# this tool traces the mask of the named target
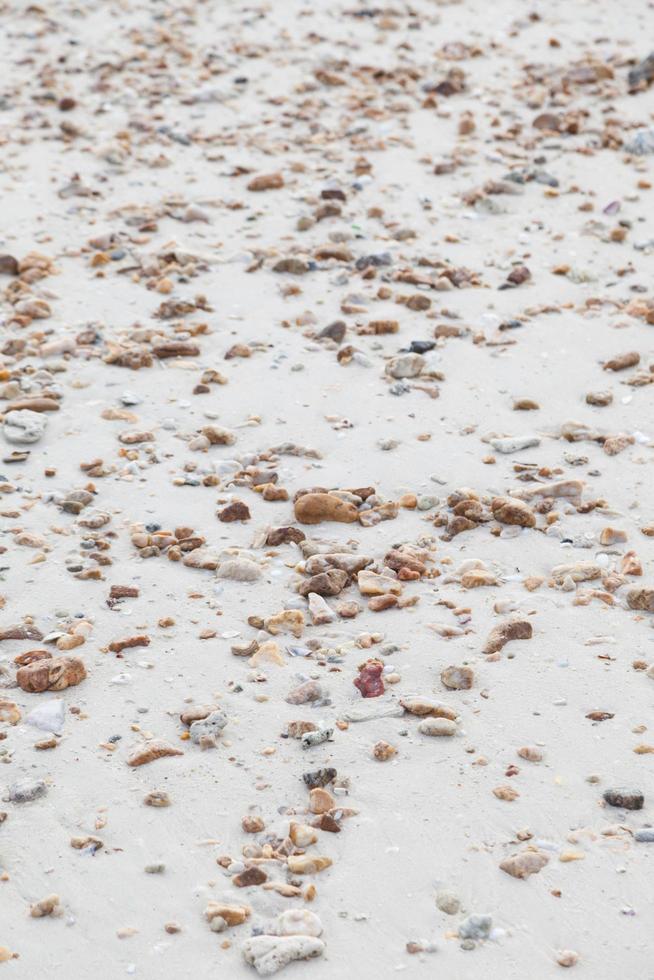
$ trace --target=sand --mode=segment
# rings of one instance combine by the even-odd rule
[[[572,972],[591,978],[650,976],[653,848],[632,836],[653,819],[650,744],[652,698],[650,613],[628,608],[629,588],[654,586],[651,489],[654,425],[651,403],[651,158],[627,151],[635,132],[652,124],[652,89],[629,93],[628,71],[649,53],[652,14],[648,4],[465,2],[362,3],[94,2],[0,5],[1,252],[24,264],[2,276],[1,411],[21,397],[54,397],[43,438],[26,446],[3,442],[1,630],[30,620],[44,638],[0,641],[1,697],[17,704],[22,718],[2,728],[0,796],[18,781],[45,780],[47,794],[29,803],[6,802],[0,832],[0,944],[15,955],[0,970],[16,978],[257,976],[240,947],[288,908],[308,908],[322,920],[322,956],[284,968],[287,977],[546,978],[560,975],[563,949],[579,956]],[[340,550],[354,547],[380,570],[391,547],[422,554],[429,573],[401,585],[414,604],[371,612],[354,579],[329,605],[358,600],[359,616],[314,626],[296,587],[305,578],[297,545],[265,546],[266,528],[290,525]],[[290,819],[309,822],[303,772],[336,768],[335,802],[354,811],[306,851],[332,858],[332,867],[300,878],[302,892],[290,899],[260,886],[235,888],[232,878],[244,846],[283,841]],[[192,529],[225,562],[227,548],[255,562],[261,577],[248,584],[137,550],[131,538],[138,525]],[[376,523],[300,525],[294,516],[294,494],[316,486],[328,490],[374,487],[396,516]],[[15,658],[35,647],[61,657],[55,641],[84,621],[85,643],[65,653],[83,660],[88,677],[61,692],[28,693],[17,685]],[[559,500],[528,529],[496,523],[489,502],[556,480],[583,480],[579,500]],[[412,695],[437,699],[459,715],[455,737],[427,738],[398,702]],[[193,743],[179,717],[190,705],[218,705],[229,719],[214,748]],[[531,623],[534,635],[489,657],[482,652],[491,629],[512,616]],[[33,747],[50,735],[27,722],[31,710],[50,701],[64,702],[65,721],[52,750]],[[367,657],[379,657],[390,680],[380,698],[362,698],[352,680]],[[216,934],[203,915],[209,900],[249,905],[248,921]],[[413,341],[435,341],[419,376],[397,381],[387,372]],[[522,881],[499,869],[503,860],[530,847],[550,858],[540,872]],[[250,625],[287,608],[302,609],[307,623],[299,639]],[[292,719],[334,729],[331,740],[305,750],[285,732]],[[153,736],[184,752],[133,768],[128,752]],[[497,584],[466,589],[455,572],[469,558],[484,562]],[[252,472],[272,469],[289,500],[266,500],[252,488]],[[276,641],[282,663],[250,663],[231,647]],[[645,792],[642,811],[605,805],[602,793],[617,786]],[[453,537],[454,504],[477,498],[484,517]],[[316,705],[286,703],[289,691],[308,678],[319,682],[325,699]],[[188,357],[152,357],[158,334],[198,346]],[[473,668],[470,690],[447,690],[439,675],[449,664]],[[599,561],[592,581],[552,578],[552,568]],[[471,943],[461,925],[471,913],[493,916],[489,935]],[[152,362],[136,371],[107,362],[122,343]],[[215,515],[235,499],[248,505],[250,520],[222,524]],[[205,447],[198,435],[208,425],[229,429],[235,443]],[[536,436],[537,445],[503,454],[488,439]],[[68,492],[89,488],[94,499],[76,515],[62,506]],[[55,893],[61,914],[32,918],[30,905]],[[616,373],[602,368],[609,359],[635,350],[640,364]],[[282,188],[248,190],[254,177],[281,173]],[[107,605],[112,584],[135,587],[139,595]],[[108,645],[139,634],[151,642],[116,654]],[[142,802],[153,789],[168,792],[171,806],[155,809]],[[270,881],[296,880],[281,860],[266,867]],[[447,915],[435,903],[443,890],[458,898],[459,911]],[[316,335],[338,319],[348,330],[337,342]],[[35,251],[53,262],[43,279],[33,275]],[[372,756],[380,739],[398,750],[387,762]],[[272,270],[288,258],[300,259],[302,275]],[[643,576],[624,572],[628,551],[637,552]],[[70,847],[79,836],[101,838],[102,849]],[[265,831],[245,834],[241,820],[261,816]],[[610,406],[587,404],[587,393],[612,392]],[[397,333],[369,333],[375,321],[397,321]],[[582,426],[579,442],[560,437],[570,421]],[[107,520],[95,531],[79,523],[99,511]],[[530,763],[516,752],[538,746],[543,761]],[[153,438],[129,445],[117,437],[136,431]],[[302,453],[259,455],[289,442]],[[544,112],[562,132],[533,127]],[[492,792],[505,785],[519,792],[511,802]],[[501,289],[521,266],[531,277]],[[411,295],[430,300],[425,310],[406,306]],[[346,724],[357,710],[381,716]],[[519,398],[536,402],[534,411],[515,410]],[[625,533],[602,545],[607,526]],[[238,343],[250,356],[224,357]]]

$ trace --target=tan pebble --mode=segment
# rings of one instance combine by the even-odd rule
[[[631,588],[627,594],[627,604],[630,609],[654,612],[654,588]]]
[[[301,738],[306,733],[318,730],[318,727],[315,723],[307,721],[292,721],[287,724],[286,733],[291,737],[297,739]]]
[[[22,717],[21,712],[16,703],[10,700],[4,698],[0,698],[0,722],[6,723],[12,725],[12,726],[18,724]]]
[[[335,801],[329,792],[322,788],[315,788],[310,791],[309,798],[309,809],[311,813],[318,814],[324,813],[332,809],[335,805]]]
[[[265,828],[265,822],[260,816],[244,816],[242,819],[241,824],[243,831],[247,833],[257,833],[263,831]]]
[[[318,873],[332,865],[332,859],[325,856],[311,855],[290,855],[287,860],[289,871],[293,874],[297,874],[301,875]]]
[[[405,697],[400,699],[400,705],[409,713],[421,717],[431,716],[432,717],[439,717],[455,721],[457,717],[457,712],[451,707],[440,702],[431,699],[420,697]]]
[[[522,640],[531,639],[533,632],[531,623],[527,620],[510,620],[494,627],[488,637],[483,649],[484,654],[490,654],[498,652],[509,642],[516,640]]]
[[[462,666],[449,666],[442,671],[440,677],[444,686],[451,690],[469,690],[472,686],[474,678],[474,672],[470,667]]]
[[[203,705],[194,705],[180,713],[180,720],[185,726],[190,726],[193,722],[203,720],[209,716],[216,708],[216,704],[205,704]]]
[[[254,192],[259,192],[282,188],[284,185],[284,179],[281,173],[270,173],[272,174],[259,175],[251,179],[247,185],[248,190]]]
[[[36,918],[62,914],[59,896],[56,894],[52,894],[33,904],[30,908],[30,916]]]
[[[93,836],[76,836],[78,837],[71,837],[70,844],[72,848],[80,850],[91,845],[97,850],[103,847],[104,843],[100,838]]]
[[[34,748],[38,750],[48,750],[53,749],[57,747],[59,743],[56,737],[52,736],[52,737],[38,741],[39,742],[34,743]]]
[[[594,406],[603,407],[610,405],[613,401],[613,394],[609,391],[601,391],[597,392],[590,392],[585,396],[586,403]]]
[[[565,850],[560,853],[559,857],[559,861],[563,863],[567,863],[571,862],[585,859],[585,854],[581,852],[575,851]]]
[[[171,934],[176,934],[182,932],[182,926],[175,922],[168,922],[164,924],[164,929],[166,933]]]
[[[284,610],[269,617],[264,620],[264,628],[273,635],[283,632],[290,632],[297,638],[301,637],[305,624],[304,613],[300,610]]]
[[[461,583],[462,587],[468,589],[481,587],[498,585],[499,583],[495,575],[490,571],[483,569],[474,569],[464,573],[461,578]]]
[[[179,756],[184,754],[182,750],[171,745],[167,742],[161,739],[153,739],[143,743],[131,749],[126,760],[128,765],[136,767],[149,763],[157,759],[170,756]]]
[[[621,558],[620,570],[623,575],[642,576],[643,573],[642,564],[635,551],[629,551]]]
[[[455,722],[443,717],[428,717],[423,719],[418,726],[419,733],[432,737],[449,736],[456,735],[457,727]]]
[[[205,917],[210,923],[216,916],[222,918],[227,925],[231,927],[243,924],[249,917],[251,913],[251,908],[246,905],[236,905],[210,900],[207,905],[204,912]]]
[[[524,879],[539,872],[549,861],[549,857],[543,852],[535,848],[526,850],[510,857],[501,862],[500,869],[513,877],[520,879]]]
[[[609,545],[617,543],[624,543],[627,539],[626,531],[608,526],[603,528],[600,535],[600,545]]]
[[[493,794],[499,799],[505,801],[512,801],[518,798],[520,794],[514,787],[507,785],[500,785],[492,790]]]
[[[289,828],[289,836],[292,842],[298,847],[305,848],[310,845],[317,842],[318,836],[313,828],[307,825],[291,821]]]
[[[525,746],[517,749],[517,754],[523,759],[533,762],[540,762],[543,758],[543,753],[539,748],[532,746]]]
[[[354,504],[327,493],[306,493],[297,498],[294,508],[296,520],[304,524],[316,524],[326,521],[333,521],[351,523],[358,519],[358,511]]]
[[[78,657],[59,657],[32,663],[19,669],[16,675],[16,680],[21,689],[29,693],[38,693],[46,691],[60,691],[72,686],[78,685],[87,675],[84,664]]]
[[[491,503],[491,509],[496,520],[504,524],[531,528],[536,526],[536,518],[530,507],[523,501],[513,498],[504,497],[500,498],[494,498]]]
[[[574,967],[579,959],[579,954],[571,950],[560,950],[556,956],[556,961],[559,966],[566,968]]]
[[[285,666],[285,660],[279,646],[276,642],[270,640],[261,644],[256,651],[248,661],[248,664],[252,667],[258,667],[266,664],[281,666]]]
[[[381,612],[398,605],[398,596],[391,594],[373,596],[368,602],[368,609],[374,612]]]
[[[373,748],[373,757],[379,761],[386,761],[392,758],[397,753],[397,749],[395,747],[384,741],[378,741]]]

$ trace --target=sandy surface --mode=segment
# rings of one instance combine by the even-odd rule
[[[362,3],[92,2],[0,5],[0,247],[1,399],[3,430],[0,633],[31,625],[35,636],[0,641],[1,718],[0,942],[6,975],[21,978],[257,976],[241,955],[249,936],[273,932],[284,909],[310,909],[321,921],[320,958],[284,968],[290,977],[550,978],[571,962],[574,975],[650,979],[654,846],[632,836],[654,819],[651,651],[653,610],[654,560],[651,267],[654,237],[650,157],[629,154],[634,133],[652,123],[652,89],[629,93],[628,72],[650,52],[652,5],[574,2]],[[330,603],[334,621],[316,626],[297,587],[309,579],[298,544],[267,545],[269,528],[300,528],[310,549],[365,556],[379,573],[391,548],[423,564],[417,577],[386,570],[386,589],[402,590],[399,606],[374,612],[352,576]],[[312,822],[304,773],[329,766],[338,833],[320,829],[307,854],[331,857],[331,868],[299,877],[287,867],[289,820]],[[31,693],[14,659],[34,649],[82,659],[88,676],[68,689]],[[349,495],[356,522],[303,525],[293,512],[296,493],[375,487],[373,502]],[[530,499],[531,528],[498,523],[490,504],[560,480],[582,480],[576,496]],[[427,737],[400,699],[431,698],[458,715],[454,737]],[[191,740],[179,714],[195,705],[217,706],[228,719],[214,746]],[[10,443],[14,411],[46,398],[46,432],[31,444]],[[179,546],[147,535],[192,528],[212,569],[185,567]],[[211,900],[250,908],[245,923],[214,933],[203,913]],[[290,898],[262,885],[236,888],[234,875],[258,854],[270,883],[294,884]],[[352,682],[367,657],[384,663],[384,694],[364,699]],[[513,619],[531,625],[532,637],[484,654],[490,630]],[[306,749],[285,731],[297,719],[333,730],[332,740]],[[549,859],[538,873],[519,880],[499,866],[528,850]],[[284,608],[303,611],[301,637],[258,628]],[[130,752],[155,738],[184,753],[131,767]],[[607,805],[602,794],[617,787],[645,793],[640,811]],[[66,712],[56,734],[34,728],[32,711],[46,705]],[[397,379],[413,341],[432,341],[413,378]],[[450,691],[440,677],[450,664],[472,668],[472,687]],[[321,684],[318,702],[289,705],[287,694],[307,679]],[[258,576],[251,584],[220,576],[235,556]],[[249,519],[224,524],[216,515],[235,500],[247,505]],[[534,436],[528,448],[498,452],[489,438]],[[491,915],[485,936],[465,941],[470,914]],[[471,558],[484,565],[486,586],[462,577]],[[228,430],[232,445],[207,445],[206,426]],[[15,801],[17,782],[46,791],[31,802]],[[33,917],[30,906],[56,893],[53,915]],[[640,356],[621,371],[606,370],[605,363],[630,351]],[[253,178],[275,173],[283,187],[250,190]],[[283,500],[253,490],[268,471]],[[137,635],[150,642],[115,653],[108,645]],[[143,804],[153,789],[169,794],[168,808]],[[361,608],[355,619],[338,616],[339,603],[355,600]],[[372,756],[379,740],[397,750],[386,762]],[[610,405],[587,404],[587,393],[610,392]],[[261,816],[264,830],[244,833],[246,816]],[[117,584],[139,592],[107,604]],[[102,848],[70,846],[79,837],[99,838]],[[345,336],[317,336],[340,319]],[[253,640],[260,658],[232,654]],[[539,749],[539,763],[519,757],[520,747]]]

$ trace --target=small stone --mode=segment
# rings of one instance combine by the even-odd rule
[[[452,891],[442,890],[437,893],[435,901],[438,909],[448,915],[457,915],[461,908],[461,901]]]
[[[190,725],[189,732],[192,740],[194,744],[207,744],[202,741],[208,739],[214,742],[220,735],[227,724],[228,720],[226,714],[220,710],[216,710],[203,719],[195,721]]]
[[[325,948],[324,942],[320,938],[305,936],[284,936],[278,937],[262,935],[253,937],[245,941],[242,946],[242,953],[246,962],[254,967],[260,976],[270,976],[279,971],[293,961],[312,959],[322,955]]]
[[[420,375],[427,363],[425,359],[421,354],[412,353],[398,355],[390,359],[387,363],[385,369],[386,374],[395,379],[414,378]]]
[[[464,666],[449,666],[442,671],[440,677],[444,686],[451,690],[469,690],[472,686],[474,678],[474,673],[472,668]]]
[[[305,493],[298,497],[294,506],[296,520],[303,524],[317,524],[327,521],[333,521],[347,523],[352,523],[358,519],[358,511],[355,505],[329,493]]]
[[[293,874],[297,874],[301,875],[318,873],[332,865],[332,860],[326,856],[312,855],[290,855],[287,860],[289,871]]]
[[[630,609],[654,612],[654,588],[631,588],[626,597],[628,605]]]
[[[261,192],[284,187],[284,179],[281,173],[270,173],[272,174],[259,175],[251,179],[247,186],[248,190],[254,192]]]
[[[323,928],[320,918],[313,912],[307,909],[287,909],[278,915],[273,925],[271,932],[280,936],[300,935],[318,937],[322,934]]]
[[[457,717],[457,712],[449,706],[437,701],[424,697],[405,697],[400,699],[400,703],[404,710],[413,715],[421,717],[439,717],[455,721]]]
[[[216,572],[217,579],[227,579],[239,582],[253,582],[259,580],[262,575],[262,568],[254,561],[247,558],[238,558],[220,562]]]
[[[286,702],[290,704],[303,704],[321,700],[323,696],[322,688],[316,681],[306,681],[291,691],[286,697]]]
[[[337,775],[337,770],[332,767],[324,767],[317,770],[304,773],[302,777],[305,785],[311,789],[318,787],[323,787],[334,781]]]
[[[232,883],[237,887],[247,887],[260,885],[267,881],[267,875],[263,869],[257,866],[252,866],[232,877]]]
[[[613,394],[609,391],[600,391],[598,392],[591,392],[587,393],[585,400],[587,404],[599,407],[605,407],[613,403]]]
[[[451,736],[455,735],[457,731],[457,726],[455,722],[446,718],[438,717],[428,717],[419,723],[418,730],[421,734],[432,737]]]
[[[305,824],[300,824],[291,820],[289,827],[289,836],[291,840],[296,847],[305,848],[318,841],[318,836],[315,830],[311,827]]]
[[[2,798],[10,802],[17,803],[22,803],[31,802],[45,796],[48,791],[47,785],[44,780],[37,779],[37,780],[24,779],[13,784],[9,787],[7,796]]]
[[[62,913],[59,896],[55,894],[51,894],[35,903],[30,908],[30,913],[31,917],[36,918],[58,915]]]
[[[184,754],[182,750],[161,739],[151,739],[151,740],[138,745],[129,752],[127,759],[127,764],[133,767],[138,767],[142,765],[147,764],[157,759],[170,756],[179,756]]]
[[[519,757],[525,760],[536,763],[542,761],[543,757],[543,753],[539,748],[532,746],[525,746],[518,749],[517,753]]]
[[[604,801],[611,806],[631,810],[639,810],[643,808],[644,804],[644,795],[641,791],[630,788],[617,788],[615,789],[608,789],[604,792],[603,797]]]
[[[250,906],[229,904],[216,901],[210,900],[207,905],[204,912],[205,917],[210,923],[214,918],[219,917],[224,921],[227,926],[231,927],[243,924],[251,914]]]
[[[145,805],[157,808],[161,808],[170,806],[171,802],[169,795],[164,791],[151,791],[145,796],[143,801]]]
[[[505,454],[511,454],[529,448],[537,447],[540,443],[540,437],[533,435],[520,436],[501,438],[493,438],[489,440],[491,446],[498,452]]]
[[[520,879],[524,879],[539,872],[549,861],[549,857],[543,852],[537,849],[530,849],[521,852],[508,858],[501,862],[500,869],[513,877]]]
[[[491,915],[485,914],[472,914],[462,921],[458,928],[458,936],[462,939],[471,939],[475,941],[487,939],[490,935],[492,928],[492,919]]]
[[[500,624],[492,629],[483,648],[483,654],[492,654],[500,651],[509,642],[516,640],[522,640],[531,639],[533,632],[531,623],[526,620],[511,620]]]
[[[387,761],[397,754],[397,750],[395,747],[384,741],[378,741],[373,748],[373,757],[379,761]]]
[[[14,726],[20,721],[22,716],[20,710],[15,702],[4,698],[0,698],[0,722]]]
[[[241,825],[244,832],[249,833],[259,833],[265,829],[265,821],[260,816],[244,816],[241,821]]]
[[[224,508],[217,514],[219,521],[226,523],[232,523],[238,521],[249,521],[251,516],[249,509],[245,503],[239,501],[235,501]]]
[[[309,811],[315,814],[325,813],[331,810],[335,807],[335,802],[331,794],[324,789],[320,788],[315,788],[310,791]]]
[[[3,432],[5,439],[11,444],[32,444],[38,442],[44,435],[47,425],[47,419],[44,415],[28,410],[11,411],[4,417]]]
[[[21,689],[29,693],[40,693],[46,691],[60,691],[72,686],[77,685],[88,676],[83,662],[80,658],[68,656],[41,660],[19,668],[16,675],[16,680]]]
[[[556,953],[556,961],[559,966],[566,968],[574,967],[579,959],[579,954],[571,950],[562,950]]]
[[[502,785],[494,788],[492,791],[495,797],[501,800],[510,802],[518,798],[520,794],[513,786],[507,785]]]
[[[491,504],[491,508],[494,518],[499,522],[508,525],[527,527],[531,528],[536,526],[536,518],[530,507],[523,501],[518,499],[505,497],[501,498],[493,498]]]

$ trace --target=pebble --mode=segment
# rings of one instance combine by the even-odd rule
[[[448,915],[454,915],[458,914],[461,908],[461,901],[455,893],[445,890],[437,892],[436,899],[436,904],[439,910]]]
[[[469,667],[450,666],[441,671],[441,680],[444,686],[451,690],[468,690],[472,687],[474,679],[474,671]]]
[[[541,871],[549,861],[549,857],[539,849],[529,849],[503,860],[500,864],[500,869],[515,878],[524,879]]]
[[[41,779],[24,779],[14,783],[9,786],[6,796],[3,796],[3,800],[15,803],[26,803],[35,801],[47,795],[48,791],[48,787],[45,781]]]
[[[611,806],[631,810],[639,810],[643,808],[644,804],[644,796],[641,791],[631,788],[621,788],[617,789],[607,789],[603,794],[603,800]]]
[[[491,915],[487,914],[472,914],[459,924],[458,929],[459,938],[464,939],[470,939],[476,941],[483,940],[489,938],[492,928],[493,921]]]
[[[457,726],[455,722],[443,717],[429,717],[422,720],[418,726],[418,730],[421,734],[434,737],[445,736],[454,736],[457,732]]]
[[[325,943],[317,937],[303,936],[285,936],[279,937],[263,935],[253,937],[245,941],[241,948],[246,963],[252,965],[260,976],[270,976],[279,971],[293,961],[313,959],[322,955],[325,949]]]
[[[503,454],[511,454],[522,450],[539,446],[541,441],[539,437],[534,435],[519,436],[521,437],[491,438],[489,441],[491,446],[497,451]]]
[[[26,409],[22,409],[8,412],[4,417],[3,426],[3,434],[6,441],[12,444],[33,444],[39,442],[45,434],[48,419],[42,414]]]

